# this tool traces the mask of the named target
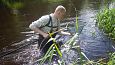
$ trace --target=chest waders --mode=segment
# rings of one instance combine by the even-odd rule
[[[48,32],[49,34],[53,34],[48,36],[47,38],[44,38],[42,35],[40,35],[39,40],[40,40],[40,42],[38,42],[38,46],[39,46],[39,48],[42,52],[46,53],[50,46],[53,44],[53,41],[50,41],[49,43],[48,41],[52,36],[54,39],[57,33],[53,33],[53,28],[56,28],[57,26],[53,26],[52,17],[49,15],[49,20],[48,23],[46,25],[39,28],[42,28],[46,26],[52,28],[50,29],[50,32]],[[56,30],[58,30],[58,28]],[[52,24],[50,25],[50,24]],[[48,43],[47,43],[48,42]]]

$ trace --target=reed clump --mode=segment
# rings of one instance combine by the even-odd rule
[[[115,40],[115,8],[111,9],[105,8],[105,9],[98,13],[96,17],[98,27],[107,35],[109,36],[107,37],[109,37],[114,40]]]

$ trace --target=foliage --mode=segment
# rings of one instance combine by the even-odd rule
[[[111,54],[109,62],[106,64],[110,65],[114,65],[115,63],[115,52]]]
[[[48,0],[48,2],[53,3],[57,2],[61,2],[65,0]]]
[[[115,9],[114,8],[112,9],[105,8],[105,9],[98,13],[96,17],[98,27],[105,32],[105,34],[112,38],[114,41],[115,39]]]
[[[62,54],[57,45],[55,38],[52,38],[52,33],[49,33],[50,37],[51,37],[46,44],[50,42],[51,41],[53,41],[53,43],[50,47],[46,53],[41,59],[37,60],[37,62],[40,61],[40,64],[38,65],[43,65],[43,63],[47,60],[49,60],[50,64],[51,62],[51,61],[54,55],[57,56],[56,51],[61,58],[62,56]]]
[[[6,0],[2,0],[3,3],[8,7],[12,9],[19,9],[23,7],[23,3],[22,2],[14,1]]]
[[[110,9],[106,7],[105,8],[105,9],[101,11],[100,10],[96,16],[97,26],[98,24],[99,29],[100,29],[106,34],[104,35],[108,35],[111,39],[115,40],[115,8]],[[101,65],[106,65],[104,64],[109,65],[114,65],[115,63],[115,53],[114,53],[112,54],[111,54],[108,62],[107,63],[103,62],[103,59],[100,59],[97,63]]]

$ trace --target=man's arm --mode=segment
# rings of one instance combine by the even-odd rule
[[[49,16],[42,16],[41,18],[36,21],[32,22],[29,27],[30,29],[37,33],[41,34],[44,38],[48,36],[48,34],[41,30],[40,27],[46,25],[47,22],[49,18],[46,18]]]
[[[33,30],[33,31],[40,34],[45,38],[49,35],[38,28],[35,28],[31,30]]]

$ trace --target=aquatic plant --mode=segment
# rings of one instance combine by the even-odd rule
[[[97,26],[98,24],[99,29],[103,31],[105,35],[106,35],[110,38],[115,41],[115,8],[112,8],[110,9],[106,6],[103,10],[99,11],[97,15],[96,16]],[[103,62],[104,59],[99,59],[99,61],[97,63],[101,65],[114,65],[115,63],[115,53],[112,53],[109,58],[108,60],[110,61],[106,62]],[[113,0],[113,1],[114,1],[115,0]],[[106,60],[107,60],[107,59],[106,58]]]
[[[107,64],[110,65],[114,65],[115,63],[115,52],[111,54],[110,57],[110,58]]]
[[[55,48],[54,46],[53,48],[54,44],[52,44],[45,55],[43,55],[45,56],[37,61],[40,61],[40,65],[42,65],[49,57],[50,63],[54,54]]]
[[[107,35],[112,39],[115,40],[115,9],[114,8],[112,9],[105,8],[105,9],[99,12],[96,17],[98,27]]]
[[[78,34],[78,17],[76,15],[76,31]]]
[[[51,63],[53,56],[58,56],[59,54],[59,57],[63,57],[62,56],[61,50],[60,52],[58,45],[57,47],[56,39],[54,38],[52,38],[52,33],[49,33],[50,38],[51,37],[46,44],[47,44],[51,41],[53,41],[53,43],[45,54],[42,58],[37,60],[36,62],[39,62],[39,65],[43,65],[45,62],[45,61],[49,60],[49,63]]]

